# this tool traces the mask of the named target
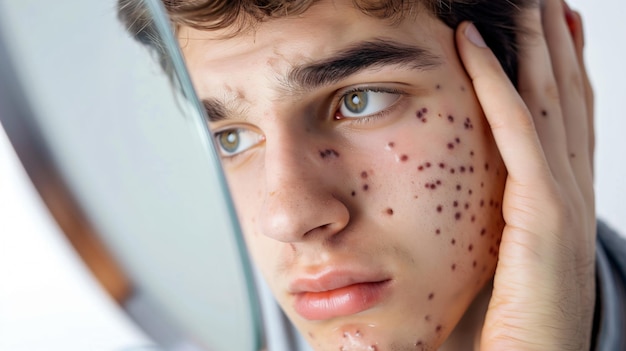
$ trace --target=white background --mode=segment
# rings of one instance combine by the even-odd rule
[[[99,288],[61,234],[29,183],[4,134],[0,128],[0,350],[23,351],[52,350],[76,351],[91,350],[116,351],[147,350],[141,346],[150,344],[149,340],[126,319],[115,305]],[[626,70],[624,66],[626,59],[626,2],[618,0],[571,0],[570,5],[584,14],[587,36],[586,57],[596,94],[596,129],[597,135],[596,170],[597,211],[599,216],[624,234],[626,230],[626,131],[626,88]]]

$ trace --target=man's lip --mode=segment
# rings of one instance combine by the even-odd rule
[[[356,284],[367,283],[377,283],[390,280],[389,276],[383,273],[379,273],[374,271],[361,271],[345,269],[329,269],[327,270],[318,272],[313,274],[309,274],[293,280],[288,287],[288,292],[295,295],[310,292],[323,292],[335,290]]]

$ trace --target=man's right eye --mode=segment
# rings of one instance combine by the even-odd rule
[[[253,147],[265,139],[264,137],[259,133],[243,128],[235,128],[231,129],[228,129],[217,132],[214,135],[221,155],[225,157],[232,157]]]

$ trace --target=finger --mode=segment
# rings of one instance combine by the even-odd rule
[[[567,150],[574,176],[585,199],[589,199],[593,196],[591,186],[592,180],[589,156],[588,125],[587,110],[585,98],[585,86],[574,44],[566,19],[568,17],[572,18],[571,10],[565,6],[562,0],[547,0],[545,6],[542,20],[546,42],[559,92],[563,123],[567,142]]]
[[[525,104],[504,72],[498,61],[490,49],[486,47],[482,38],[473,24],[465,22],[458,27],[457,34],[457,42],[459,54],[472,81],[479,101],[483,109],[508,172],[513,181],[520,183],[529,182],[537,177],[549,177],[549,169],[535,130],[533,119]]]
[[[549,166],[555,178],[561,181],[573,182],[570,164],[568,159],[567,144],[560,101],[560,93],[552,67],[552,62],[543,31],[541,8],[537,7],[523,10],[519,18],[519,26],[525,31],[518,36],[519,55],[518,53],[519,64],[518,73],[519,73],[518,90],[534,119],[538,136],[542,146]]]
[[[572,18],[570,28],[572,32],[572,36],[581,72],[583,76],[585,91],[585,100],[587,109],[588,125],[589,160],[591,169],[593,174],[595,143],[594,109],[595,103],[593,89],[588,76],[584,56],[585,37],[584,36],[584,27],[581,15],[576,11],[572,11]]]

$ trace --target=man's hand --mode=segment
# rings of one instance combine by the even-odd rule
[[[581,18],[560,0],[546,0],[542,6],[525,11],[520,22],[529,31],[518,38],[520,49],[519,83],[517,89],[511,84],[492,52],[487,48],[473,25],[464,22],[457,31],[458,49],[489,123],[508,172],[503,204],[504,228],[492,294],[481,338],[481,350],[589,350],[595,295],[595,243],[596,237],[593,180],[593,96],[583,62],[583,39]]]

